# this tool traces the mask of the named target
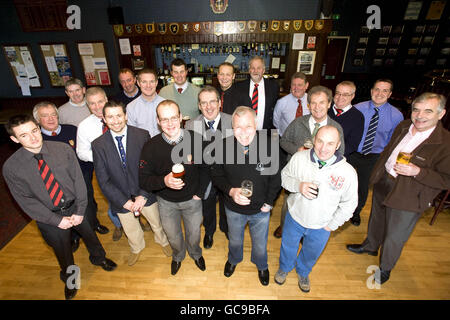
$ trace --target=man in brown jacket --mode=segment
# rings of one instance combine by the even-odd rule
[[[439,120],[445,115],[446,98],[440,94],[430,93],[424,93],[413,101],[411,119],[401,122],[395,130],[389,143],[380,156],[371,175],[370,182],[373,186],[373,197],[367,237],[362,244],[353,244],[347,245],[347,249],[358,254],[366,253],[376,256],[381,245],[380,256],[380,270],[375,275],[375,282],[382,284],[389,279],[391,271],[400,257],[402,249],[412,232],[423,211],[427,209],[436,195],[442,190],[450,187],[450,132],[444,128]],[[396,157],[402,152],[412,155],[409,161],[400,160]]]

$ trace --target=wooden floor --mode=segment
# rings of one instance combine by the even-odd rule
[[[270,283],[266,288],[259,283],[256,268],[250,261],[250,239],[247,227],[244,250],[244,261],[238,265],[232,277],[226,278],[223,274],[223,268],[227,258],[227,241],[223,233],[216,231],[213,248],[203,251],[207,269],[204,273],[196,267],[193,260],[187,256],[176,276],[170,274],[170,259],[164,255],[159,245],[154,244],[152,232],[145,232],[147,246],[137,264],[132,267],[127,266],[129,247],[125,236],[118,242],[112,242],[112,232],[99,236],[108,256],[119,265],[114,272],[107,272],[90,264],[86,248],[83,243],[75,254],[75,261],[81,269],[81,287],[75,299],[97,299],[200,300],[292,300],[315,299],[369,299],[373,300],[396,299],[450,299],[450,216],[448,211],[441,213],[434,225],[429,227],[432,211],[426,212],[420,220],[411,238],[405,246],[401,258],[391,275],[391,279],[379,289],[368,289],[367,281],[371,274],[366,272],[369,266],[378,264],[378,257],[352,254],[345,249],[346,243],[360,243],[366,236],[369,202],[363,212],[361,227],[355,227],[347,223],[332,235],[322,255],[310,275],[311,292],[306,294],[299,291],[295,270],[290,273],[285,284],[281,286],[274,282],[273,277],[278,268],[279,251],[281,240],[273,237],[272,233],[279,223],[282,196],[277,201],[270,223],[268,249]],[[38,232],[35,222],[32,222],[6,246],[0,252],[0,299],[46,299],[56,300],[64,299],[63,284],[59,279],[59,268],[55,257]],[[106,203],[95,184],[96,196],[99,207],[99,220],[112,230],[113,226],[106,213]]]

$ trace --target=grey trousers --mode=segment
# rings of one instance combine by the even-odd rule
[[[201,225],[203,217],[202,212],[202,201],[193,199],[182,202],[171,202],[157,196],[160,217],[163,228],[166,234],[173,252],[172,259],[177,262],[184,260],[186,253],[186,249],[191,259],[198,260],[202,255],[202,250],[200,246],[201,230]],[[181,221],[183,221],[185,232],[185,237],[182,228]]]
[[[368,232],[367,237],[362,244],[365,249],[372,251],[377,251],[381,246],[380,257],[380,268],[387,271],[393,269],[401,254],[404,245],[412,233],[416,224],[420,217],[421,213],[395,209],[387,207],[382,204],[384,200],[395,184],[395,180],[385,173],[382,179],[373,186],[373,195],[371,212],[368,225]]]

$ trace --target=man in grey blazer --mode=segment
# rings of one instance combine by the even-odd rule
[[[162,227],[155,195],[147,192],[139,188],[139,168],[141,151],[144,145],[150,138],[148,131],[143,129],[127,125],[127,117],[125,107],[121,102],[110,101],[106,103],[103,109],[103,118],[109,130],[92,142],[93,157],[95,170],[99,185],[103,193],[110,203],[111,211],[117,214],[127,236],[131,251],[128,261],[129,266],[134,265],[138,260],[140,253],[145,247],[144,235],[138,217],[141,213],[149,222],[154,232],[155,242],[161,245],[165,254],[170,257],[172,252],[165,232]]]
[[[319,128],[326,125],[330,125],[336,127],[339,131],[341,143],[338,150],[343,156],[345,148],[343,130],[340,124],[330,118],[327,114],[333,100],[332,91],[326,87],[320,86],[313,86],[308,93],[308,107],[311,113],[307,115],[299,117],[292,121],[286,129],[280,140],[280,145],[288,154],[287,160],[289,161],[292,155],[299,151],[307,149],[304,145],[307,140],[313,141],[315,135]],[[287,194],[285,190],[285,197],[281,213],[281,217],[280,226],[275,230],[274,235],[275,237],[280,238],[282,234],[282,230],[287,208],[286,202],[287,198]]]
[[[209,141],[213,142],[216,139],[221,139],[233,135],[232,126],[231,115],[221,112],[220,113],[221,103],[219,92],[214,87],[206,86],[198,93],[198,105],[202,115],[188,121],[185,126],[185,129],[194,131],[202,135],[204,143]],[[219,199],[219,228],[228,237],[228,228],[223,201],[223,195],[210,183],[207,193],[203,202],[203,224],[205,228],[205,236],[203,241],[203,245],[205,249],[211,248],[213,243],[213,236],[216,229],[216,206],[217,196]]]

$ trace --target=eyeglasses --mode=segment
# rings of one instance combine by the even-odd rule
[[[160,124],[166,125],[170,122],[169,121],[172,123],[179,122],[179,116],[173,116],[175,117],[168,118],[164,118],[159,120]]]
[[[350,97],[355,93],[343,93],[337,92],[336,91],[335,96],[342,96],[346,98]]]
[[[202,101],[199,103],[201,107],[206,107],[209,103],[209,105],[214,107],[218,106],[219,100],[212,100],[208,102],[206,101]]]

